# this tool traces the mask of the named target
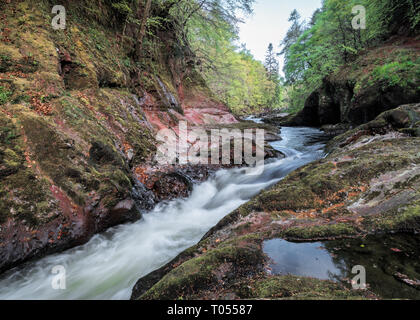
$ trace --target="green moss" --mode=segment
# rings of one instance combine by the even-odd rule
[[[284,233],[284,237],[291,239],[297,239],[302,240],[309,239],[323,239],[354,235],[356,235],[358,232],[356,228],[348,224],[340,223],[335,224],[324,225],[314,226],[309,226],[295,227],[287,229]]]
[[[148,291],[140,299],[176,299],[177,297],[184,296],[190,297],[202,290],[208,289],[212,286],[217,286],[220,279],[224,279],[228,282],[229,275],[235,272],[236,276],[240,276],[245,270],[251,270],[264,260],[261,251],[251,242],[246,242],[247,238],[233,239],[230,243],[225,243],[199,256],[186,261],[166,275]]]
[[[245,217],[247,216],[254,211],[257,211],[261,209],[261,208],[259,205],[257,200],[255,199],[253,200],[251,200],[240,207],[237,210],[241,217]]]
[[[3,161],[6,166],[7,167],[12,171],[14,171],[18,169],[22,164],[22,157],[17,155],[16,152],[11,149],[6,149],[4,152],[3,157]]]
[[[281,183],[266,191],[264,191],[252,201],[242,206],[239,210],[243,216],[253,211],[278,212],[285,211],[299,211],[311,209],[321,209],[324,205],[322,200],[337,192],[348,185],[347,181],[337,175],[331,174],[334,168],[333,164],[329,162],[317,162],[317,163],[309,165],[291,174]]]
[[[0,73],[4,73],[7,72],[12,65],[13,64],[12,59],[9,55],[0,53]]]
[[[132,163],[134,166],[147,160],[151,155],[155,153],[156,149],[157,142],[156,142],[154,137],[151,132],[143,127],[136,125],[132,125],[127,135],[127,140],[129,144],[133,147],[134,154],[134,158],[132,159]]]
[[[14,161],[16,162],[20,160],[20,158],[16,153],[16,152],[10,149],[6,149],[4,152],[5,156],[9,158],[11,160],[9,161]]]
[[[364,223],[367,227],[374,228],[379,231],[416,231],[420,230],[420,201],[418,200],[410,204],[402,206],[396,209],[389,212],[384,213],[380,215],[371,217],[367,217]]]
[[[93,118],[83,107],[83,109],[75,98],[71,97],[63,97],[60,101],[62,108],[60,114],[68,121],[69,121],[72,126],[77,127],[81,127],[86,125],[87,120],[93,120]]]
[[[237,233],[241,233],[245,231],[250,229],[252,225],[250,222],[248,222],[246,223],[241,225],[234,229],[235,232]]]
[[[13,140],[18,137],[18,134],[16,128],[13,126],[8,126],[10,125],[10,121],[7,125],[6,123],[6,119],[2,119],[4,120],[0,120],[2,124],[2,126],[0,128],[0,142],[6,144],[6,145],[11,144],[12,140]]]
[[[384,90],[390,87],[397,86],[409,90],[418,88],[418,80],[420,77],[420,58],[417,50],[401,46],[394,46],[385,58],[383,55],[383,47],[369,50],[366,54],[362,55],[353,63],[337,70],[333,76],[336,81],[347,79],[355,85],[354,89],[355,97],[358,96],[370,87],[376,86]]]
[[[57,209],[56,205],[52,198],[49,188],[49,184],[46,180],[38,178],[30,169],[20,169],[15,173],[8,176],[2,180],[0,195],[0,221],[4,222],[8,217],[12,217],[17,220],[24,221],[31,227],[38,226],[47,222],[54,218],[53,212]]]
[[[113,172],[112,173],[110,177],[110,178],[114,183],[120,191],[125,190],[129,190],[132,188],[132,184],[130,180],[127,176],[128,175],[124,174],[121,170],[117,170]]]
[[[0,177],[7,176],[11,174],[16,173],[23,164],[24,159],[22,150],[21,145],[22,142],[17,133],[17,130],[14,124],[7,118],[1,118],[0,121]]]
[[[0,105],[6,104],[9,100],[9,99],[12,94],[13,93],[5,88],[6,87],[0,86]]]
[[[265,278],[249,280],[240,285],[242,290],[238,290],[239,296],[244,299],[289,299],[328,300],[332,299],[336,300],[359,299],[365,299],[363,292],[351,290],[335,282],[288,275],[289,276],[274,276]]]

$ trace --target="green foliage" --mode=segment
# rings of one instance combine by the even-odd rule
[[[406,72],[412,69],[415,65],[413,62],[409,61],[402,63],[396,61],[391,63],[375,68],[373,72],[373,76],[375,79],[382,80],[382,79],[388,82],[388,85],[392,86],[397,85],[406,86],[408,81],[411,79],[406,79],[401,76],[403,72]]]
[[[254,59],[250,53],[245,50],[237,52],[233,46],[227,43],[226,51],[219,55],[215,53],[212,58],[214,67],[203,70],[206,80],[210,88],[234,113],[239,114],[257,113],[274,106],[278,105],[279,95],[279,83],[271,79],[269,74],[262,63]]]
[[[275,57],[275,52],[274,52],[272,43],[270,43],[267,52],[265,62],[265,67],[266,67],[269,78],[273,81],[277,81],[279,77],[279,64],[276,58]]]
[[[133,13],[133,11],[129,4],[126,0],[115,3],[112,3],[112,8],[115,9],[116,12],[123,16],[127,16]]]
[[[403,32],[407,34],[419,32],[420,23],[420,6],[417,0],[364,0],[363,3],[367,6],[370,17],[372,19],[373,25],[372,32],[381,35],[390,36],[390,35]]]
[[[288,97],[289,108],[296,111],[302,108],[304,102],[310,93],[321,85],[322,79],[336,70],[344,64],[353,62],[355,57],[364,49],[373,46],[397,33],[411,34],[418,32],[420,17],[420,7],[417,0],[351,0],[347,1],[337,0],[324,0],[322,7],[315,12],[309,24],[301,21],[298,12],[293,11],[289,20],[292,24],[282,44],[285,61],[284,71],[287,82],[291,87]],[[374,71],[374,77],[387,80],[390,85],[403,84],[408,80],[401,77],[402,71],[413,67],[413,63],[409,61],[402,61],[380,67]],[[355,16],[351,10],[357,5],[363,5],[366,9],[367,29],[354,29],[351,22]]]
[[[383,88],[395,86],[403,87],[414,86],[420,77],[420,58],[413,60],[410,55],[401,55],[394,58],[394,61],[389,61],[375,68],[369,78],[368,84],[378,83],[377,82],[382,84]]]
[[[236,113],[244,113],[256,111],[278,105],[281,97],[280,81],[276,70],[272,68],[265,69],[264,65],[256,60],[245,50],[241,50],[234,45],[238,34],[239,13],[247,14],[251,13],[254,0],[152,0],[150,12],[146,12],[147,0],[99,0],[94,2],[81,0],[80,8],[73,8],[72,12],[78,12],[78,16],[91,18],[93,23],[86,27],[86,35],[93,49],[100,52],[103,57],[134,74],[138,74],[142,85],[146,83],[143,70],[152,75],[167,71],[163,65],[170,63],[174,73],[181,74],[184,79],[192,78],[197,79],[194,74],[199,73],[213,92]],[[116,29],[123,35],[117,44],[128,51],[119,56],[111,55],[109,48],[113,45],[106,28],[98,27],[102,25]]]
[[[0,143],[6,144],[10,144],[12,140],[14,140],[17,136],[17,134],[14,129],[13,129],[9,127],[0,127]]]
[[[198,69],[204,77],[208,86],[234,113],[239,114],[257,113],[280,105],[281,91],[279,77],[275,62],[274,51],[271,52],[268,68],[254,58],[245,47],[239,48],[233,44],[237,38],[237,31],[234,24],[230,19],[225,19],[224,16],[214,17],[216,23],[210,24],[199,15],[190,20],[188,24],[188,40],[194,53]]]

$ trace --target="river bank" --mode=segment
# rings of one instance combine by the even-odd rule
[[[131,294],[131,289],[138,278],[164,265],[182,251],[197,243],[209,229],[227,214],[245,203],[260,191],[276,183],[290,172],[307,163],[322,157],[325,140],[320,130],[305,128],[291,128],[281,133],[282,140],[272,143],[273,147],[286,155],[285,159],[272,159],[267,162],[262,173],[257,175],[247,174],[245,170],[240,168],[220,170],[206,182],[195,184],[190,197],[159,204],[153,211],[144,214],[140,221],[111,229],[103,234],[94,236],[88,243],[60,254],[52,255],[5,273],[0,279],[0,297],[8,299],[128,299]],[[63,265],[66,269],[68,289],[62,291],[52,290],[51,285],[52,277],[51,268],[55,265]]]
[[[263,251],[263,241],[279,238],[290,241],[308,242],[344,239],[364,239],[368,236],[401,232],[413,235],[419,232],[420,207],[419,182],[420,140],[410,133],[418,124],[419,114],[418,105],[403,106],[397,110],[409,110],[405,125],[410,131],[395,125],[391,111],[381,115],[377,119],[333,139],[327,146],[329,154],[324,158],[302,167],[268,190],[264,191],[220,221],[202,240],[162,268],[140,279],[133,290],[132,299],[178,299],[271,298],[341,299],[360,298],[381,298],[382,291],[376,288],[376,292],[352,290],[348,283],[285,275],[272,275],[269,269],[270,259]],[[417,262],[413,257],[409,265],[386,271],[386,277],[399,279],[409,286],[419,278]],[[387,249],[388,255],[411,250],[401,246]],[[407,298],[403,291],[396,290],[393,295],[384,294],[385,298]],[[367,269],[373,267],[368,263]]]
[[[156,136],[163,129],[177,135],[179,122],[187,123],[189,128],[241,125],[225,104],[211,92],[200,74],[193,66],[185,67],[183,57],[176,57],[171,54],[177,46],[177,38],[172,28],[154,38],[156,49],[141,61],[133,53],[133,43],[123,33],[128,29],[115,23],[116,8],[109,2],[105,5],[82,0],[65,2],[69,17],[68,29],[56,31],[52,28],[50,15],[53,4],[46,0],[36,2],[24,1],[1,2],[0,31],[1,35],[0,44],[0,273],[29,261],[85,244],[95,235],[115,226],[140,219],[142,213],[149,211],[160,202],[190,195],[193,183],[203,181],[222,166],[159,166],[155,160],[157,145]],[[267,148],[267,157],[276,156]],[[95,18],[91,16],[93,12],[99,13]]]

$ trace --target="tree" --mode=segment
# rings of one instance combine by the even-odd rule
[[[268,76],[268,78],[272,81],[277,81],[279,77],[279,64],[276,58],[276,53],[274,52],[273,45],[271,42],[268,47],[268,48],[265,59],[265,66],[267,70]]]
[[[292,24],[287,33],[281,44],[282,50],[279,55],[287,55],[287,53],[292,45],[297,42],[298,38],[303,34],[304,28],[303,23],[300,21],[301,17],[297,10],[293,10],[290,16],[288,21],[293,23]]]
[[[267,76],[269,81],[273,83],[274,89],[271,93],[268,103],[270,108],[277,106],[279,103],[281,91],[280,89],[279,66],[276,56],[277,56],[274,50],[273,45],[271,42],[268,47],[265,59],[265,67],[267,71]]]
[[[142,11],[139,9],[143,7],[139,7],[138,14],[138,18],[142,19],[141,20],[140,28],[138,31],[138,33],[136,45],[136,56],[138,60],[141,56],[141,53],[142,49],[143,39],[146,33],[146,29],[147,21],[149,17],[151,8],[152,0],[146,0],[146,3]]]
[[[298,40],[304,31],[304,24],[300,21],[301,17],[296,9],[291,13],[288,21],[292,23],[292,24],[283,40],[280,45],[282,49],[279,55],[284,55],[285,67],[287,67],[291,52],[291,48],[294,44],[298,42]],[[293,83],[298,80],[293,77],[288,77],[286,70],[284,70],[286,75],[286,81],[289,83]]]
[[[300,16],[295,9],[291,14],[289,20],[292,24],[281,44],[285,60],[284,70],[286,82],[291,88],[288,95],[292,98],[290,103],[293,109],[301,108],[306,97],[321,84],[323,78],[333,72],[342,65],[351,62],[361,50],[377,44],[395,34],[418,34],[420,22],[420,7],[417,0],[323,0],[322,7],[315,11],[308,25],[300,21]],[[351,9],[357,5],[364,5],[368,19],[368,25],[366,29],[353,29],[352,22],[354,15]]]
[[[273,46],[271,45],[268,71],[262,62],[256,61],[249,51],[245,46],[238,47],[234,44],[238,38],[239,11],[246,14],[251,13],[254,0],[103,0],[112,3],[112,7],[119,13],[125,22],[123,26],[123,34],[135,41],[130,53],[135,63],[137,75],[140,82],[143,75],[142,71],[148,68],[156,72],[158,67],[157,61],[164,61],[169,65],[174,78],[174,86],[180,85],[182,80],[187,78],[194,81],[201,81],[201,75],[210,89],[236,113],[258,112],[265,108],[278,104],[280,94],[278,70],[278,64]],[[162,50],[163,45],[167,50]]]
[[[277,87],[276,82],[270,80],[266,69],[263,63],[256,61],[244,44],[238,47],[234,43],[238,38],[237,23],[240,21],[235,14],[239,10],[250,14],[253,0],[232,0],[228,1],[212,0],[203,0],[195,2],[184,2],[185,6],[177,6],[172,13],[176,20],[177,27],[183,25],[187,28],[182,32],[186,35],[185,42],[191,49],[194,54],[194,60],[203,74],[207,84],[210,88],[234,113],[243,114],[261,111],[274,103]],[[273,57],[275,62],[275,53],[273,52]],[[277,66],[277,79],[278,77],[278,64]]]

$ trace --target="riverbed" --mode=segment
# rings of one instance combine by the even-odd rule
[[[285,159],[272,159],[256,174],[244,169],[221,170],[206,182],[195,185],[191,195],[185,199],[180,199],[160,204],[150,212],[143,214],[143,218],[137,222],[118,226],[95,236],[84,245],[28,263],[3,274],[0,279],[0,299],[129,299],[133,285],[140,278],[170,261],[181,252],[199,241],[203,235],[225,216],[249,200],[262,190],[278,182],[291,172],[304,165],[323,157],[324,151],[325,136],[320,130],[311,128],[281,128],[280,136],[283,140],[270,143],[274,148],[286,155]],[[56,275],[51,272],[57,266],[65,271],[65,281],[66,289],[54,289],[52,285]]]

